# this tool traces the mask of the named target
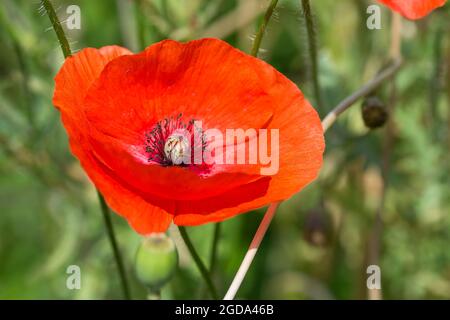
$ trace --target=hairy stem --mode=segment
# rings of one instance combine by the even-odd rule
[[[113,252],[116,263],[121,281],[124,296],[126,299],[130,299],[129,287],[127,280],[124,266],[122,258],[120,251],[118,247],[112,222],[110,216],[110,212],[108,207],[102,195],[97,191],[99,202],[104,219],[105,225]],[[54,30],[56,34],[62,50],[63,54],[65,58],[70,57],[72,54],[68,41],[60,22],[52,5],[49,0],[42,0],[42,4],[52,24]]]
[[[122,257],[117,243],[115,234],[112,222],[110,217],[111,213],[102,195],[97,191],[98,197],[102,212],[106,229],[108,236],[113,252],[117,267],[120,276],[121,284],[122,288],[125,299],[129,300],[131,298],[125,270]]]
[[[185,228],[183,226],[179,226],[179,230],[182,238],[186,245],[192,257],[206,284],[213,299],[217,300],[218,296],[217,291],[213,283],[210,275],[208,271],[197,252],[190,239]]]
[[[69,43],[59,20],[54,9],[52,4],[51,4],[50,0],[42,0],[42,4],[51,22],[53,28],[56,34],[61,48],[64,56],[66,58],[72,55]]]
[[[321,112],[323,111],[323,104],[320,86],[319,78],[318,55],[316,33],[313,16],[311,11],[310,0],[301,0],[305,20],[305,24],[307,36],[309,56],[310,61],[311,65],[311,71],[310,71],[313,84],[313,89],[318,111]]]
[[[271,1],[268,7],[264,16],[263,21],[260,26],[255,38],[251,52],[251,56],[257,57],[261,44],[261,42],[268,24],[271,18],[275,8],[278,2],[278,0],[271,0]]]

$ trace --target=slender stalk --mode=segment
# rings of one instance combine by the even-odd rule
[[[210,260],[209,271],[212,276],[214,269],[216,261],[217,255],[218,241],[220,237],[221,227],[221,223],[217,222],[214,226],[213,243],[212,241]]]
[[[125,299],[129,300],[131,298],[130,295],[127,279],[122,257],[117,243],[113,225],[111,219],[110,215],[111,215],[109,208],[106,203],[102,195],[97,191],[98,198],[103,216],[106,229],[108,236],[114,255],[118,271],[120,276],[121,284],[123,292]]]
[[[104,219],[105,225],[110,243],[113,251],[120,278],[124,296],[126,299],[130,299],[129,287],[121,254],[118,247],[112,222],[110,216],[110,211],[102,195],[97,191],[99,202]],[[52,5],[49,0],[42,0],[42,4],[51,22],[61,47],[63,54],[65,58],[70,57],[72,54],[68,41],[60,22]]]
[[[358,100],[374,90],[387,80],[395,75],[399,70],[402,65],[402,61],[401,57],[397,57],[390,65],[366,84],[339,103],[322,121],[322,126],[325,133],[334,123],[339,115],[355,104]],[[224,298],[226,300],[233,300],[250,266],[262,240],[273,217],[280,203],[272,203],[267,210],[263,219],[260,224],[251,244],[229,288],[227,293]]]
[[[227,13],[216,19],[211,20],[212,17],[208,18],[212,21],[208,25],[203,28],[199,28],[197,38],[210,37],[219,38],[223,39],[229,36],[238,30],[244,29],[263,13],[265,9],[260,7],[261,0],[239,0],[235,8]],[[217,1],[209,1],[211,4]],[[202,15],[205,16],[206,12]]]
[[[140,0],[135,2],[135,8],[133,9],[137,12],[135,12],[137,28],[138,36],[139,51],[143,50],[147,46],[146,39],[144,14],[141,12],[144,10],[143,7],[142,0]]]
[[[446,93],[447,92],[446,96],[447,104],[447,109],[450,110],[450,72],[447,71],[446,81],[447,85],[445,89]],[[447,114],[447,145],[449,149],[450,147],[450,114]],[[447,61],[450,61],[450,42],[447,36],[447,42],[446,47],[447,45],[446,53],[446,57]],[[447,163],[447,167],[448,169],[448,165]]]
[[[263,21],[260,26],[255,38],[251,52],[251,56],[257,57],[261,44],[261,42],[268,24],[276,6],[278,2],[278,0],[271,0],[270,4],[265,13]]]
[[[262,241],[276,211],[280,203],[272,203],[267,210],[257,230],[255,235],[245,256],[230,286],[223,300],[233,300],[245,277]]]
[[[369,240],[368,253],[369,264],[374,265],[380,265],[381,245],[383,229],[383,214],[385,210],[386,196],[388,188],[392,154],[394,147],[394,125],[393,112],[396,104],[397,96],[397,88],[395,78],[390,82],[391,90],[389,99],[390,117],[389,117],[385,131],[383,144],[381,169],[382,175],[382,193],[375,216],[375,220],[372,229]],[[392,59],[401,59],[401,39],[402,17],[397,13],[393,13],[392,17],[390,55]],[[383,296],[382,293],[382,288],[378,289],[368,289],[367,292],[368,299],[373,300],[381,300]]]
[[[20,41],[20,36],[19,36],[7,17],[9,16],[4,8],[0,6],[0,22],[6,33],[10,36],[17,59],[19,68],[21,72],[22,77],[21,81],[21,85],[24,97],[25,110],[28,122],[30,125],[32,130],[31,134],[34,135],[36,130],[36,125],[34,120],[34,116],[32,108],[33,100],[33,94],[30,88],[30,71],[27,64]]]
[[[52,4],[51,4],[50,0],[42,0],[42,4],[52,24],[52,26],[56,34],[61,48],[64,56],[66,58],[72,55],[69,43],[59,20],[54,9]]]
[[[136,4],[132,2],[125,0],[116,0],[117,10],[121,35],[123,43],[130,50],[135,52],[139,50],[138,27],[138,19],[136,16],[135,8]]]
[[[26,61],[25,61],[22,49],[18,43],[14,42],[13,46],[15,50],[19,65],[20,70],[22,75],[22,79],[21,83],[24,96],[25,108],[26,113],[28,122],[32,128],[32,132],[36,130],[36,127],[34,119],[34,115],[32,107],[32,93],[30,89],[29,82],[29,71],[27,67]]]
[[[442,27],[439,27],[434,38],[433,51],[433,58],[434,68],[432,76],[430,81],[429,96],[429,106],[427,116],[427,125],[433,132],[434,137],[437,139],[436,132],[436,126],[434,125],[437,115],[437,110],[438,102],[440,97],[443,92],[443,88],[441,84],[441,79],[443,75],[443,65],[445,64],[443,54],[443,50],[444,32]]]
[[[301,0],[305,20],[305,24],[307,35],[309,57],[311,64],[311,76],[313,84],[313,88],[315,99],[317,104],[317,108],[319,111],[323,111],[323,104],[320,86],[319,79],[318,53],[317,46],[316,33],[313,16],[311,11],[310,0]]]
[[[249,268],[256,254],[260,244],[269,226],[272,219],[276,212],[279,203],[272,203],[267,210],[259,226],[247,252],[223,300],[233,300],[239,288],[242,283]],[[257,56],[261,43],[263,37],[267,26],[275,8],[279,0],[272,0],[267,9],[262,23],[256,35],[250,55]]]
[[[395,12],[392,13],[391,32],[390,54],[391,59],[401,58],[401,35],[402,23],[402,19],[401,15]]]
[[[217,258],[218,241],[220,237],[221,226],[221,222],[218,222],[214,224],[213,238],[211,248],[210,256],[209,269],[209,273],[212,278],[213,276]],[[201,294],[203,295],[207,292],[206,291]]]
[[[209,273],[193,245],[187,233],[185,228],[181,226],[179,226],[179,230],[182,237],[190,253],[200,272],[208,288],[213,299],[218,300],[218,296],[217,291],[213,283]]]
[[[382,188],[381,195],[375,215],[375,217],[369,237],[367,252],[368,260],[368,265],[375,265],[379,266],[381,253],[381,245],[383,229],[383,212],[385,211],[386,197],[388,188],[390,167],[392,154],[394,143],[394,130],[393,126],[394,124],[392,119],[393,111],[396,101],[396,84],[395,79],[390,83],[391,89],[389,100],[389,105],[391,117],[389,118],[387,123],[383,141],[381,166]],[[370,300],[381,300],[383,296],[381,287],[380,289],[367,288],[367,298]]]
[[[361,98],[365,96],[374,90],[378,87],[388,79],[394,76],[399,70],[402,65],[402,58],[398,57],[386,68],[366,84],[343,100],[330,112],[326,116],[322,121],[322,125],[324,132],[328,130],[333,124],[336,120],[338,116],[352,106],[356,102]]]

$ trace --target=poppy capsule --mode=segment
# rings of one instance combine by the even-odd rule
[[[217,222],[290,197],[315,179],[322,164],[324,145],[323,129],[317,113],[296,85],[268,64],[238,50],[218,39],[201,39],[184,43],[168,40],[157,43],[136,54],[117,46],[109,46],[98,49],[86,48],[67,58],[55,79],[54,105],[60,110],[63,123],[69,136],[71,150],[91,180],[113,210],[124,217],[137,232],[144,235],[165,231],[172,221],[178,225],[197,225],[209,222]]]
[[[367,98],[363,101],[361,110],[362,116],[364,123],[368,128],[375,129],[383,126],[386,122],[389,116],[388,110],[383,102],[376,96],[372,96]]]
[[[420,19],[428,15],[431,11],[446,4],[446,0],[377,0],[384,4],[393,10],[401,14],[405,17],[412,20]]]
[[[173,240],[164,233],[157,234],[153,234],[143,239],[137,250],[135,261],[135,269],[137,277],[142,283],[146,285],[151,292],[158,292],[172,277],[178,265],[178,254]]]

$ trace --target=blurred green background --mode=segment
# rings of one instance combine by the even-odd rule
[[[367,299],[366,268],[379,246],[383,299],[450,299],[450,196],[449,185],[450,107],[450,4],[423,20],[403,23],[403,52],[406,63],[396,79],[395,110],[390,92],[393,81],[389,81],[375,93],[392,111],[389,129],[368,130],[362,122],[360,105],[355,105],[327,132],[325,162],[320,178],[301,193],[282,204],[242,287],[238,294],[239,298],[270,299]],[[52,106],[53,78],[64,60],[49,20],[38,1],[20,0],[1,0],[0,5],[0,237],[0,299],[89,299],[122,298],[120,284],[94,189],[69,151],[66,134],[60,123],[59,114]],[[77,3],[81,10],[81,30],[66,30],[73,50],[119,43],[135,51],[165,38],[186,40],[203,37],[219,37],[248,52],[268,1],[260,0],[82,0],[53,0],[61,21],[67,19],[66,6]],[[349,0],[316,0],[312,2],[319,52],[319,76],[324,103],[321,117],[341,100],[371,78],[387,62],[390,40],[390,11],[382,7],[382,30],[366,29],[367,6],[375,1]],[[300,0],[281,0],[263,40],[260,56],[298,84],[310,101],[314,103],[305,24]],[[230,283],[264,213],[259,210],[223,222],[214,280],[222,295]],[[175,229],[169,232],[179,246],[179,269],[161,294],[163,298],[200,298],[206,295],[198,272]],[[140,239],[122,219],[114,214],[113,221],[124,259],[134,298],[146,298],[145,288],[137,281],[133,271],[133,260]],[[209,261],[213,224],[187,229],[204,261]],[[82,277],[82,290],[67,290],[66,284],[68,265],[80,265]],[[382,216],[383,226],[378,242],[374,236],[377,211]],[[384,193],[382,167],[387,153],[389,160]]]

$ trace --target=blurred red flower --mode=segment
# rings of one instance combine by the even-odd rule
[[[377,0],[386,5],[393,10],[400,13],[405,17],[413,20],[423,18],[436,8],[443,6],[446,2],[446,0]]]
[[[288,198],[315,179],[321,166],[324,147],[323,131],[318,115],[294,84],[268,64],[244,53],[218,39],[202,39],[184,43],[168,40],[150,46],[144,51],[135,55],[121,47],[109,46],[99,49],[87,48],[68,58],[57,75],[53,103],[59,110],[70,141],[71,150],[111,208],[124,217],[136,231],[142,234],[165,231],[171,222],[180,225],[195,225],[224,219],[268,204]],[[202,121],[202,129],[214,128],[224,132],[228,128],[279,129],[279,169],[275,175],[261,175],[262,164],[233,164],[205,163],[186,165],[176,163],[177,155],[183,152],[183,142],[193,142],[195,128],[193,120]],[[183,129],[189,134],[189,140],[177,140],[176,132]],[[202,137],[201,147],[207,149],[209,142]],[[250,139],[245,139],[244,146],[249,147]],[[269,147],[273,155],[278,151]]]

